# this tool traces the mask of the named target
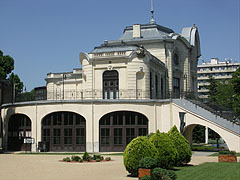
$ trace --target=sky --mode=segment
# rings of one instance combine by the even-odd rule
[[[104,42],[104,40],[116,40],[121,36],[125,27],[135,24],[148,24],[151,17],[150,9],[151,7],[150,0],[43,0],[0,0],[0,49],[5,55],[9,55],[15,59],[15,68],[13,72],[19,75],[25,86],[28,92],[35,87],[47,85],[45,80],[47,73],[67,72],[71,72],[73,68],[81,68],[79,57],[80,52],[89,52]],[[240,62],[240,0],[154,0],[154,14],[157,24],[173,29],[177,33],[181,33],[183,27],[191,27],[194,23],[198,27],[200,38],[202,59],[208,61],[212,58],[218,58],[223,61],[226,58],[231,58],[236,62]]]

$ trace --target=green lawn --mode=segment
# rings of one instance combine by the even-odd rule
[[[177,168],[176,169],[178,170],[175,171],[177,175],[177,180],[240,180],[240,164],[239,162],[237,163],[206,163],[196,166],[188,166]]]

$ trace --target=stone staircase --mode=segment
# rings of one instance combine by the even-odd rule
[[[234,117],[233,115],[227,112],[219,111],[217,111],[212,108],[201,102],[196,100],[178,99],[173,99],[172,102],[177,105],[185,109],[202,117],[219,125],[239,135],[240,137],[240,123],[239,119],[235,118]]]

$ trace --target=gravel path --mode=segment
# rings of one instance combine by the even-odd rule
[[[126,177],[128,174],[124,167],[123,163],[122,156],[110,156],[114,160],[109,162],[93,163],[70,163],[60,162],[58,161],[67,156],[59,155],[27,155],[5,154],[0,154],[0,180],[137,180],[137,178]],[[196,153],[195,152],[190,163],[190,164],[197,165],[206,162],[217,162],[217,157],[201,156]]]

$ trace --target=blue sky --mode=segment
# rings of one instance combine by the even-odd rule
[[[100,45],[105,40],[114,40],[120,37],[125,27],[136,23],[143,24],[147,24],[150,19],[150,0],[81,0],[0,0],[0,48],[4,53],[13,57],[15,61],[15,68],[14,73],[18,74],[26,87],[28,91],[35,87],[45,85],[46,74],[50,72],[68,72],[75,68],[80,67],[79,56],[79,52],[89,52],[96,46]],[[171,28],[177,33],[181,33],[183,27],[188,27],[195,24],[199,29],[202,57],[205,61],[213,57],[217,57],[222,60],[229,57],[236,61],[240,61],[240,4],[240,0],[154,0],[155,18],[158,24]]]

